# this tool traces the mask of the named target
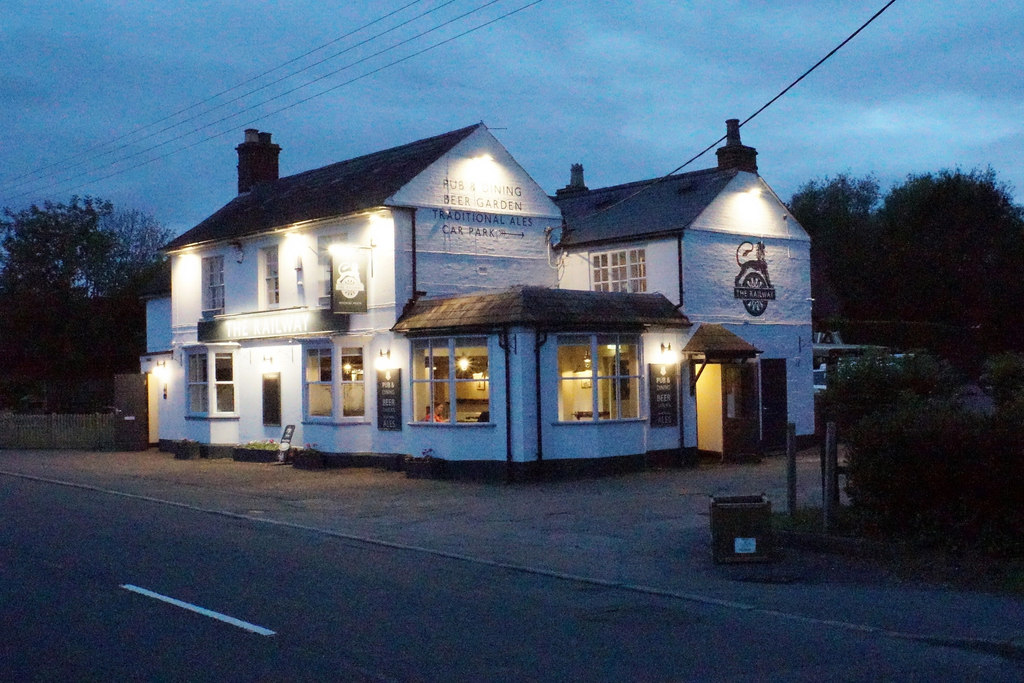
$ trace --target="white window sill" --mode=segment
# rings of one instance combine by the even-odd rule
[[[236,420],[240,419],[240,415],[236,413],[220,413],[218,414],[186,414],[185,419],[188,420],[201,420],[205,421],[210,420]]]
[[[623,418],[621,419],[603,419],[595,421],[591,419],[563,421],[558,421],[550,423],[553,426],[581,426],[606,425],[640,423],[646,423],[648,418]]]
[[[342,419],[311,417],[307,417],[302,420],[303,425],[343,426],[366,425],[371,424],[371,420],[364,417],[352,418],[340,418]]]
[[[491,428],[496,427],[496,423],[490,422],[458,422],[454,423],[448,422],[439,422],[417,421],[415,422],[407,422],[406,425],[414,427],[439,428],[451,427],[456,428]]]

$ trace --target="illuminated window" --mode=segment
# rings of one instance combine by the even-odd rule
[[[340,385],[342,396],[342,415],[346,417],[360,417],[365,415],[365,399],[363,349],[359,347],[342,347]]]
[[[646,270],[645,249],[629,249],[593,254],[591,259],[593,276],[592,283],[593,291],[638,292],[646,292]]]
[[[457,424],[490,422],[490,392],[489,359],[486,338],[441,338],[415,341],[413,345],[412,366],[413,415],[415,421]]]
[[[203,308],[204,314],[220,314],[224,312],[224,271],[223,256],[203,257],[202,262]]]
[[[319,306],[328,308],[331,304],[333,276],[331,255],[329,249],[331,244],[342,244],[347,242],[348,238],[347,232],[318,237],[317,253],[318,257],[318,288]]]
[[[558,341],[559,405],[559,421],[590,421],[632,419],[639,418],[641,382],[639,356],[639,338],[635,335],[573,335],[561,336]]]
[[[329,418],[333,416],[333,385],[332,350],[330,347],[306,349],[305,381],[306,389],[306,413],[308,418]]]
[[[365,416],[364,349],[359,346],[341,346],[339,365],[335,367],[336,350],[329,346],[305,348],[305,398],[307,419],[355,418]],[[340,402],[335,400],[336,390],[340,395]]]
[[[208,413],[208,356],[204,353],[188,354],[188,398],[189,412],[195,414]]]
[[[212,354],[205,352],[187,354],[187,381],[188,413],[197,415],[233,414],[235,410],[235,389],[233,373],[234,354],[230,352],[216,352]]]
[[[263,308],[275,307],[280,303],[279,280],[279,259],[278,248],[275,246],[267,248],[261,250],[261,267],[263,274]]]

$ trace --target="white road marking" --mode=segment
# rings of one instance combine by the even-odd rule
[[[257,634],[265,636],[275,635],[275,631],[220,613],[210,610],[136,586],[129,584],[121,584],[121,588],[183,608],[221,621]]]

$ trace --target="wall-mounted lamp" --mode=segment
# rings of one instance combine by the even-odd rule
[[[236,253],[235,255],[237,263],[241,264],[244,260],[245,253],[243,247],[242,243],[239,241],[231,242],[231,246],[235,249]]]
[[[671,343],[662,343],[660,347],[660,356],[659,363],[663,365],[668,365],[675,364],[678,360],[678,356],[672,349]]]
[[[381,349],[375,363],[376,369],[383,371],[390,370],[394,368],[391,358],[391,353],[390,349],[385,350]]]

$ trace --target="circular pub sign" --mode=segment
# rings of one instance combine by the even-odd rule
[[[760,240],[755,244],[745,240],[736,249],[736,263],[741,268],[734,281],[734,298],[740,300],[748,313],[754,316],[761,316],[768,307],[768,302],[775,300],[775,289],[771,284],[769,276],[765,245]]]

